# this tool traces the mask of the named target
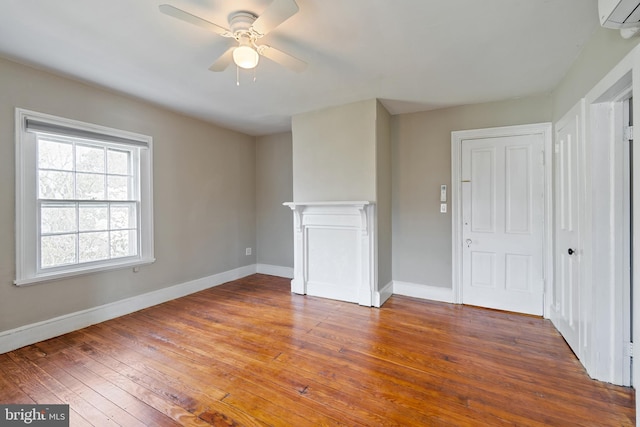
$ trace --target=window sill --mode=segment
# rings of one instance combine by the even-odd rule
[[[143,259],[137,259],[130,261],[115,264],[99,266],[94,266],[83,268],[79,268],[72,271],[57,272],[46,274],[41,274],[37,276],[21,279],[17,279],[13,282],[17,286],[23,286],[34,285],[40,283],[59,280],[78,276],[114,270],[118,269],[133,268],[151,264],[155,262],[155,258],[147,258]]]

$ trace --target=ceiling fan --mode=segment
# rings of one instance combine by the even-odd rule
[[[299,11],[295,0],[274,0],[259,17],[248,11],[238,11],[230,14],[228,20],[229,29],[218,25],[168,4],[159,5],[160,12],[183,21],[203,28],[230,39],[230,46],[208,69],[215,72],[224,71],[233,61],[239,68],[250,69],[255,68],[258,64],[261,55],[295,72],[302,72],[308,65],[303,61],[284,52],[267,45],[259,45],[257,41]]]

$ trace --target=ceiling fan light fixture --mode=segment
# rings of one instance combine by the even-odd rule
[[[233,52],[233,59],[236,65],[241,68],[246,69],[252,69],[256,67],[259,61],[259,55],[257,51],[251,47],[246,45],[243,45],[236,48]]]

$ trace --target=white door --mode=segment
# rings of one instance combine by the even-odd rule
[[[544,262],[543,249],[544,227],[544,136],[540,134],[525,134],[477,139],[469,139],[462,141],[462,273],[462,303],[536,315],[542,315],[544,310]]]
[[[558,122],[556,129],[554,156],[555,160],[555,182],[554,186],[555,200],[555,272],[553,297],[550,316],[552,322],[563,336],[576,355],[580,358],[580,302],[581,298],[580,275],[580,264],[579,219],[580,215],[579,184],[579,157],[581,150],[582,103],[577,105],[567,116]]]

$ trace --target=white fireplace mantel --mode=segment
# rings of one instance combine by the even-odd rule
[[[373,306],[374,288],[376,281],[375,228],[375,204],[368,201],[314,201],[283,203],[294,212],[294,275],[291,288],[292,292],[352,302],[367,306]]]

